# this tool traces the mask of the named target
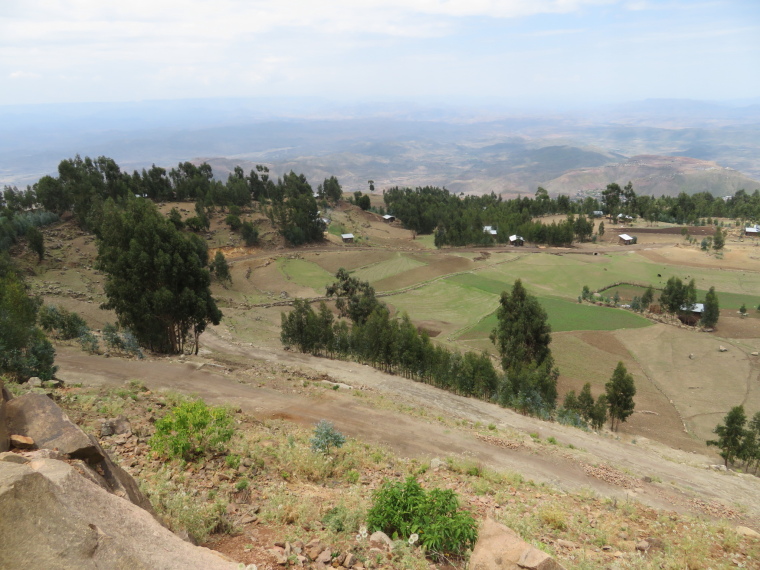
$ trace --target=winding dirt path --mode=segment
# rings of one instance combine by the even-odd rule
[[[88,355],[72,348],[62,347],[58,352],[59,376],[67,382],[98,386],[119,386],[132,379],[142,380],[152,391],[169,389],[196,395],[213,404],[230,404],[260,418],[284,418],[307,426],[328,418],[343,432],[358,438],[386,445],[402,456],[429,458],[461,455],[495,469],[517,471],[527,478],[571,491],[586,487],[604,496],[637,500],[656,508],[713,516],[729,516],[760,529],[760,478],[715,471],[706,467],[714,461],[706,457],[674,450],[653,442],[639,440],[637,445],[520,415],[492,404],[459,396],[352,362],[325,359],[278,349],[259,348],[231,341],[222,326],[204,334],[205,346],[218,354],[223,362],[225,354],[259,368],[286,367],[282,376],[294,371],[329,375],[333,380],[367,391],[376,398],[356,397],[351,390],[320,390],[304,394],[289,388],[287,381],[264,384],[247,382],[243,376],[204,357],[183,362],[171,358],[139,361]],[[498,436],[508,440],[500,442],[470,429],[452,427],[436,420],[436,416],[498,426]],[[553,436],[559,445],[535,442],[528,434],[538,434],[540,441]],[[400,404],[407,408],[405,414],[397,410]],[[379,396],[388,405],[377,406]]]

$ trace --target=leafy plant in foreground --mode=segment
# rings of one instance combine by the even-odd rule
[[[198,400],[180,404],[156,422],[156,432],[150,439],[149,444],[153,452],[162,456],[191,461],[210,452],[226,452],[227,444],[234,434],[233,420],[228,410],[220,407],[211,407]]]
[[[345,436],[335,429],[333,424],[323,419],[316,425],[314,432],[314,436],[310,441],[312,451],[325,454],[329,453],[330,447],[340,448],[345,444]]]
[[[373,504],[367,516],[367,524],[371,531],[381,530],[390,536],[395,536],[406,540],[413,534],[418,534],[420,544],[429,552],[436,555],[454,554],[460,556],[474,545],[477,538],[477,523],[469,511],[459,511],[459,499],[454,491],[435,488],[426,492],[412,476],[404,482],[387,482],[375,493]]]

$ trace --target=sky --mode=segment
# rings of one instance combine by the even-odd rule
[[[682,98],[717,101],[760,97],[760,0],[637,0],[53,0],[1,0],[0,5],[0,105],[225,97],[320,97],[334,100],[371,101],[400,99],[456,102],[477,99],[540,104],[618,102],[657,98]]]

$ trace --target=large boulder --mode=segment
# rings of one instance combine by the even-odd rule
[[[110,493],[92,481],[81,476],[73,466],[63,461],[52,459],[32,459],[25,464],[0,460],[0,514],[0,568],[54,568],[62,570],[85,570],[103,568],[138,570],[159,568],[170,569],[202,568],[212,570],[232,570],[238,566],[213,551],[187,543],[160,525],[149,513],[128,501]]]
[[[90,439],[102,457],[100,461],[92,465],[92,469],[105,480],[108,490],[114,494],[127,500],[155,515],[155,513],[150,502],[140,490],[138,485],[132,476],[119,466],[112,461],[107,453],[102,448],[94,437],[90,435]]]
[[[81,459],[90,463],[97,463],[103,459],[103,453],[88,435],[69,419],[67,415],[50,398],[43,394],[28,393],[13,399],[7,403],[7,419],[8,427],[11,433],[31,437],[39,448],[56,449],[74,459]]]
[[[544,570],[564,570],[564,568],[549,555],[525,542],[510,528],[488,517],[481,525],[477,541],[472,554],[469,565],[470,570],[519,570],[523,569]]]

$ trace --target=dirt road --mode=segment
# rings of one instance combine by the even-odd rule
[[[170,389],[198,395],[210,404],[228,403],[261,418],[283,418],[309,426],[324,418],[333,422],[340,431],[358,438],[387,445],[402,456],[432,458],[461,455],[495,469],[515,471],[530,479],[573,491],[587,486],[601,495],[623,500],[634,499],[653,507],[710,516],[728,516],[760,530],[760,478],[716,471],[707,467],[716,460],[676,450],[639,438],[636,444],[526,417],[492,404],[455,395],[355,363],[324,359],[278,349],[264,349],[233,342],[221,326],[204,334],[204,345],[217,354],[221,362],[227,357],[264,370],[281,369],[280,380],[252,382],[238,370],[213,364],[213,358],[169,359],[138,361],[87,355],[75,349],[63,347],[58,352],[59,377],[70,383],[118,386],[131,379],[139,379],[153,390]],[[332,380],[352,386],[354,390],[320,390],[304,393],[295,389],[303,377],[286,378],[299,370],[312,375],[327,374]],[[437,417],[496,426],[502,444],[469,427],[452,427],[452,422],[437,421]],[[557,446],[545,442],[548,437],[556,438]],[[538,435],[539,443],[528,434]]]

